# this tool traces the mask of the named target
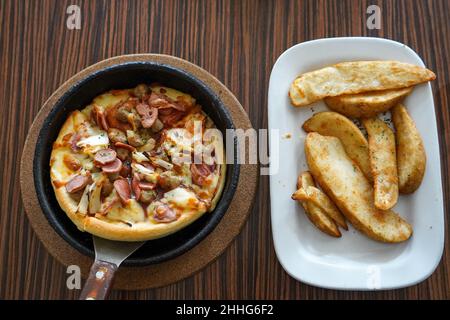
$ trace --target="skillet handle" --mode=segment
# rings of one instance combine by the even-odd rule
[[[100,260],[95,260],[90,270],[89,276],[85,283],[82,291],[79,298],[81,300],[104,300],[108,296],[113,283],[115,273],[118,268],[115,264],[108,262]]]

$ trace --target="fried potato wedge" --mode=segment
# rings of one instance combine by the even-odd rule
[[[340,139],[348,155],[360,168],[368,179],[372,182],[372,175],[369,158],[369,152],[368,143],[365,137],[358,127],[350,120],[341,114],[334,112],[320,112],[315,114],[303,124],[302,128],[307,132],[316,132],[325,136],[333,136]]]
[[[320,208],[324,212],[338,224],[338,225],[348,231],[348,227],[344,217],[336,206],[328,196],[319,189],[313,186],[308,187],[300,188],[292,195],[292,199],[300,201],[304,201],[309,202]]]
[[[420,185],[424,176],[426,164],[426,155],[423,142],[414,122],[403,105],[399,104],[391,110],[392,118],[396,131],[397,155],[397,164],[399,184],[399,191],[406,194],[414,192]]]
[[[292,104],[297,107],[305,106],[327,97],[332,97],[347,94],[355,94],[363,92],[404,88],[435,79],[435,74],[431,71],[425,68],[410,64],[396,61],[356,61],[352,62],[345,62],[310,72],[305,73],[296,78],[290,87],[289,94]]]
[[[377,116],[379,114],[387,111],[399,103],[408,95],[412,92],[413,88],[412,86],[407,88],[395,89],[379,91],[374,91],[348,95],[344,95],[333,97],[329,97],[324,99],[327,106],[331,109],[348,117],[355,118],[369,118]]]
[[[374,180],[374,203],[376,207],[382,210],[387,210],[393,207],[396,203],[398,199],[398,182],[395,137],[391,128],[383,121],[377,118],[372,118],[368,119],[363,119],[362,122],[368,134],[370,163]]]
[[[340,210],[355,227],[369,237],[378,241],[393,243],[405,241],[412,235],[412,229],[411,225],[394,212],[390,210],[383,210],[377,209],[374,205],[373,193],[373,188],[360,169],[348,156],[339,138],[323,136],[317,133],[308,133],[305,143],[305,152],[308,165],[313,176],[324,191],[333,201]]]
[[[334,237],[341,237],[341,233],[336,223],[321,209],[315,205],[311,202],[307,201],[298,201],[304,209],[305,213],[308,218],[318,229],[327,234]],[[302,173],[298,176],[297,185],[297,189],[311,186],[315,187],[314,181],[310,173],[306,171]]]

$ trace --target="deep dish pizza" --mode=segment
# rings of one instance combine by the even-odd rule
[[[79,229],[107,239],[127,241],[147,240],[162,237],[177,231],[194,221],[206,212],[213,210],[221,194],[225,178],[225,165],[223,159],[223,140],[220,134],[203,134],[208,131],[216,132],[214,123],[203,111],[192,96],[157,84],[148,85],[140,84],[136,88],[110,91],[100,95],[82,110],[76,110],[70,114],[61,129],[52,149],[50,164],[51,181],[60,206]],[[195,138],[198,132],[202,133],[199,140]]]

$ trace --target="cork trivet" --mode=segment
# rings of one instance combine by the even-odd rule
[[[248,129],[253,127],[246,113],[236,98],[220,81],[203,69],[187,61],[167,55],[151,54],[137,54],[114,57],[95,64],[83,70],[71,78],[55,91],[51,97],[46,101],[33,122],[27,137],[22,155],[20,180],[23,203],[30,222],[34,230],[48,251],[59,261],[65,265],[76,265],[80,266],[83,277],[87,276],[93,260],[77,251],[55,232],[48,222],[39,205],[33,180],[33,159],[37,138],[42,125],[55,102],[74,84],[92,72],[115,64],[134,61],[152,61],[167,64],[189,72],[209,86],[220,98],[231,114],[236,128]],[[192,275],[216,259],[239,233],[248,217],[257,186],[258,176],[258,165],[241,165],[239,181],[234,197],[229,208],[216,228],[202,241],[189,251],[178,257],[162,263],[143,267],[121,267],[116,276],[114,289],[134,290],[164,286],[183,279]]]

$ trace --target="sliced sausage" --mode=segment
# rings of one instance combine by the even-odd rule
[[[104,165],[108,164],[112,162],[116,159],[117,155],[116,151],[113,150],[109,148],[105,149],[103,149],[98,151],[95,155],[94,159],[95,163],[99,164],[100,165]]]
[[[139,176],[135,173],[132,180],[131,185],[133,192],[135,196],[136,200],[139,200],[141,193],[141,189],[139,185]]]
[[[120,148],[128,150],[132,152],[136,150],[136,148],[128,144],[120,142],[117,142],[113,145],[117,148]]]
[[[105,113],[99,106],[95,105],[94,106],[92,112],[93,117],[96,123],[100,128],[100,129],[107,131],[109,127],[107,123]]]
[[[192,176],[192,181],[196,184],[200,186],[204,186],[208,183],[206,178],[211,174],[210,168],[208,165],[201,163],[203,164],[191,164],[190,168]]]
[[[125,179],[118,179],[114,181],[114,187],[122,202],[122,203],[126,203],[127,201],[131,199],[131,191],[130,186],[127,180]]]
[[[69,181],[65,186],[67,192],[72,193],[78,192],[79,191],[85,188],[89,183],[91,179],[90,176],[77,175],[72,178]]]
[[[145,190],[154,190],[156,188],[156,184],[145,181],[139,181],[139,183],[138,184],[140,189]]]
[[[109,174],[110,173],[118,173],[121,171],[122,167],[122,161],[119,159],[117,158],[112,162],[102,166],[102,171]]]
[[[122,163],[122,167],[119,173],[119,175],[125,178],[129,175],[131,170],[131,166],[129,161],[125,161]]]
[[[177,216],[175,211],[171,209],[168,205],[162,203],[155,206],[153,217],[157,222],[166,223],[171,222],[177,220]]]

